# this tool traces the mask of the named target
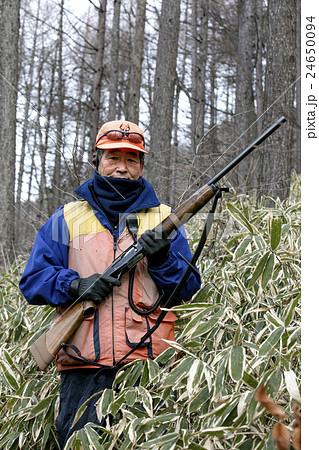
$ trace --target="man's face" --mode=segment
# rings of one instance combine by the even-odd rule
[[[139,152],[137,151],[126,149],[116,149],[112,150],[104,150],[103,154],[98,167],[98,172],[103,176],[133,180],[137,180],[142,174],[144,163],[144,161],[141,165],[139,154]]]

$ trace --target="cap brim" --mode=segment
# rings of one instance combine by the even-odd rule
[[[149,153],[141,146],[143,145],[140,146],[137,144],[132,143],[126,140],[122,140],[117,142],[105,141],[101,140],[101,142],[98,142],[96,148],[105,149],[131,149],[144,153]]]

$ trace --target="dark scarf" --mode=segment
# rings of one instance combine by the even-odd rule
[[[110,220],[112,225],[118,224],[119,220],[119,215],[127,211],[129,207],[133,205],[144,188],[143,178],[136,180],[121,179],[101,176],[95,170],[93,182],[94,191],[100,204]]]

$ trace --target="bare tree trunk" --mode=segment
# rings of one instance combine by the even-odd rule
[[[150,136],[151,134],[150,145],[151,153],[149,171],[151,175],[151,181],[163,201],[169,201],[169,175],[172,129],[174,99],[174,93],[176,82],[176,63],[178,44],[180,13],[180,0],[163,0],[162,5],[160,21],[159,37],[157,49],[156,66],[154,85],[154,95],[151,115]]]
[[[139,123],[139,106],[141,85],[142,73],[142,66],[144,51],[144,36],[146,13],[146,0],[137,0],[136,5],[136,16],[132,50],[128,81],[129,83],[127,96],[126,119],[135,123]]]
[[[211,54],[212,54],[210,62],[209,70],[210,88],[210,126],[209,124],[210,129],[214,128],[217,122],[216,103],[216,95],[215,91],[216,87],[216,67],[215,52],[216,54],[215,47],[215,34],[214,23],[212,23],[212,35],[209,41]]]
[[[283,114],[289,121],[268,139],[266,148],[262,151],[262,161],[260,165],[260,194],[276,198],[284,199],[289,195],[294,149],[294,131],[293,126],[295,114],[294,107],[296,70],[296,0],[268,0],[268,27],[267,62],[265,86],[267,114],[264,115],[265,125]]]
[[[56,137],[56,143],[54,169],[52,183],[52,191],[53,195],[52,200],[52,208],[51,213],[60,206],[62,201],[60,192],[61,184],[61,156],[64,144],[63,141],[63,117],[64,97],[63,74],[63,24],[64,4],[64,0],[61,0],[60,10],[59,33],[58,56],[58,86],[57,91],[58,105],[57,114]]]
[[[296,62],[297,78],[299,79],[296,84],[296,144],[295,161],[294,166],[298,174],[301,172],[301,79],[299,78],[301,75],[301,22],[301,7],[300,0],[297,0],[296,29],[296,50],[297,48],[296,56],[297,60]]]
[[[211,18],[211,36],[208,40],[208,44],[209,46],[208,51],[211,55],[209,66],[210,97],[209,106],[209,115],[210,119],[209,124],[209,132],[207,136],[208,141],[210,150],[208,155],[209,159],[207,163],[206,172],[206,181],[212,174],[212,164],[219,159],[220,153],[217,135],[217,97],[216,93],[217,83],[217,60],[216,55],[217,51],[216,38],[216,24],[212,16]]]
[[[20,229],[20,218],[21,214],[20,207],[22,192],[23,175],[25,168],[24,166],[27,141],[29,126],[29,114],[30,108],[31,92],[33,87],[33,83],[35,55],[37,45],[39,17],[40,0],[38,0],[36,21],[33,39],[31,57],[28,76],[28,81],[26,86],[25,99],[25,106],[23,123],[22,134],[22,138],[21,153],[20,157],[18,177],[16,199],[17,213],[17,228]]]
[[[242,149],[246,147],[256,135],[256,126],[252,126],[256,118],[254,102],[253,82],[254,72],[253,61],[255,53],[255,0],[238,0],[238,56],[236,76],[236,87],[235,120],[236,136],[241,137],[236,144]],[[254,169],[254,154],[244,160],[238,167],[237,172],[237,177],[233,174],[234,185],[238,186],[245,191],[254,187],[256,183],[254,181],[256,172]]]
[[[81,142],[81,138],[85,133],[85,127],[83,117],[85,115],[86,111],[81,101],[80,101],[78,105],[77,111],[75,119],[76,123],[75,128],[75,136],[73,149],[72,153],[73,159],[72,163],[72,167],[75,178],[72,179],[73,183],[75,182],[78,187],[81,183],[81,176],[83,172],[83,162],[84,146]],[[78,91],[78,98],[81,99],[83,95],[84,91],[84,65],[82,62],[80,71]]]
[[[256,82],[255,86],[256,96],[256,109],[258,118],[262,116],[264,110],[263,77],[263,47],[264,41],[263,37],[264,21],[263,4],[263,0],[256,0],[256,58]],[[257,130],[258,136],[262,131],[262,120],[258,120],[257,125]]]
[[[105,43],[105,28],[106,12],[107,0],[100,0],[100,5],[98,11],[98,24],[96,40],[96,54],[94,60],[94,70],[93,83],[92,83],[90,107],[91,111],[89,139],[89,153],[94,148],[95,140],[100,123],[100,113],[101,91],[101,87],[103,71],[103,63]],[[89,166],[86,172],[87,172],[86,177],[91,176],[91,166]]]
[[[196,35],[192,37],[195,41],[196,53],[197,53],[195,61],[194,76],[197,80],[196,87],[196,92],[194,91],[192,95],[195,106],[195,116],[192,115],[192,119],[193,141],[195,144],[196,157],[195,162],[196,171],[195,176],[195,184],[198,188],[202,183],[206,181],[206,177],[202,175],[207,167],[208,160],[207,155],[208,151],[207,142],[204,138],[205,126],[206,92],[206,74],[208,34],[208,13],[206,9],[205,1],[198,2],[197,11],[199,23],[199,27],[196,31]]]
[[[207,167],[207,160],[208,150],[206,146],[207,142],[204,138],[205,124],[206,92],[206,72],[207,56],[208,34],[208,5],[203,1],[192,0],[192,16],[191,20],[192,26],[191,57],[192,57],[191,72],[191,79],[192,81],[190,106],[191,104],[191,140],[193,153],[192,172],[188,182],[195,188],[202,184],[205,177],[204,172]]]
[[[111,50],[111,71],[110,80],[109,99],[108,116],[108,120],[113,120],[117,119],[118,111],[117,104],[119,80],[119,56],[120,24],[120,16],[121,0],[114,0],[113,26],[112,27]]]
[[[27,202],[30,203],[31,203],[32,197],[33,177],[36,177],[35,157],[35,150],[37,147],[37,143],[36,134],[35,132],[34,139],[34,144],[32,147],[31,159],[30,166],[30,170],[28,184],[28,189]]]
[[[176,92],[174,104],[174,117],[173,140],[173,144],[171,148],[170,167],[170,203],[174,208],[178,206],[179,198],[178,198],[185,190],[189,181],[190,176],[185,177],[185,172],[191,171],[191,164],[193,161],[192,154],[192,150],[186,147],[184,142],[181,157],[182,161],[180,161],[179,152],[179,138],[178,134],[180,129],[179,124],[180,100],[180,94],[184,91],[187,96],[190,97],[190,92],[185,86],[185,78],[187,71],[188,45],[188,31],[186,26],[180,29],[179,44],[179,52],[182,56],[180,64],[178,82],[176,88]],[[181,18],[181,23],[183,22],[187,25],[190,10],[189,5],[189,0],[187,0],[185,6],[185,16]],[[184,171],[179,170],[181,166]]]
[[[20,0],[1,0],[0,7],[0,40],[1,44],[0,53],[0,140],[1,144],[0,161],[1,174],[0,193],[0,240],[2,248],[0,255],[0,266],[4,266],[6,262],[12,262],[14,256],[15,234],[15,200],[14,196],[15,180],[16,125],[16,115],[18,72],[18,53]]]
[[[191,62],[192,60],[191,69],[191,127],[191,140],[194,154],[195,152],[199,137],[196,132],[197,126],[197,106],[198,76],[197,72],[198,68],[197,55],[197,32],[198,10],[198,4],[197,0],[192,0],[192,11],[191,32],[192,36],[191,49]]]
[[[181,89],[178,84],[176,91],[175,103],[174,108],[174,117],[173,140],[173,145],[171,146],[170,169],[169,197],[169,204],[176,208],[175,200],[176,194],[176,174],[177,176],[176,167],[178,159],[178,114],[179,98]]]
[[[90,41],[90,30],[91,26],[90,19],[89,13],[85,24],[84,29],[80,36],[83,42],[79,38],[79,43],[80,49],[77,56],[78,70],[79,72],[75,87],[77,102],[74,112],[75,130],[75,137],[72,152],[72,162],[70,166],[72,174],[69,183],[72,191],[82,183],[93,171],[91,164],[91,154],[92,148],[89,148],[89,157],[87,162],[84,156],[88,150],[88,141],[91,124],[90,119],[90,105],[87,100],[88,92],[87,93],[89,76],[87,69],[88,61],[92,61],[90,57],[93,47]],[[94,129],[94,134],[96,133],[98,125]],[[90,53],[87,51],[89,46]]]
[[[39,198],[39,209],[45,214],[49,215],[49,196],[46,176],[47,172],[47,160],[48,146],[50,135],[50,128],[53,104],[54,96],[54,87],[55,83],[56,67],[58,47],[56,45],[52,64],[49,94],[44,131],[44,139],[42,135],[42,129],[40,121],[41,117],[42,103],[42,68],[43,63],[39,65],[38,73],[37,108],[38,113],[37,117],[39,140],[40,165],[40,175]],[[44,59],[44,47],[41,54],[43,62]],[[51,207],[51,211],[55,208]]]

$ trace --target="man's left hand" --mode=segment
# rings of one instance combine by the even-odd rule
[[[139,242],[142,246],[145,251],[149,264],[154,267],[162,265],[169,257],[169,251],[171,243],[165,230],[160,231],[158,230],[148,230],[144,233],[143,233],[139,239]]]

